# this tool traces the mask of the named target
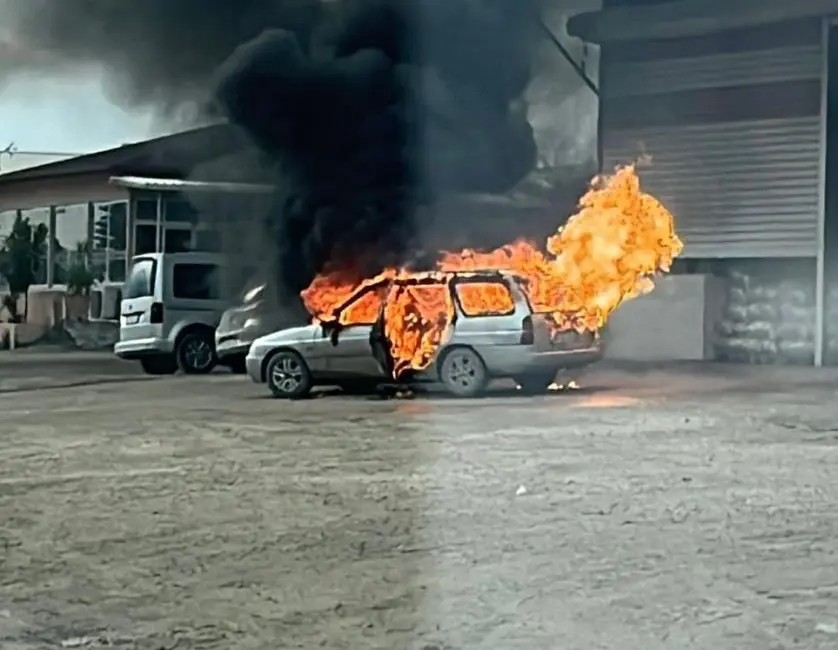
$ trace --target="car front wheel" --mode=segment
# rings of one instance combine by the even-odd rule
[[[299,399],[308,395],[312,388],[312,377],[309,369],[303,358],[297,353],[292,350],[280,350],[272,356],[266,369],[266,382],[274,397],[282,399]]]

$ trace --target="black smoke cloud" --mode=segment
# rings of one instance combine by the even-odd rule
[[[330,266],[367,274],[387,264],[408,262],[416,255],[426,223],[417,223],[417,208],[447,193],[507,191],[532,169],[536,149],[521,97],[530,78],[530,57],[538,11],[535,0],[369,0],[295,1],[150,0],[123,2],[116,0],[29,0],[18,4],[12,25],[27,43],[63,62],[107,62],[131,102],[171,106],[188,99],[209,98],[211,107],[244,130],[275,166],[277,191],[267,220],[281,287],[288,296],[298,293],[317,273]]]

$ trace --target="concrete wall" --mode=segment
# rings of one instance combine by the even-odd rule
[[[86,174],[84,175],[60,176],[46,179],[28,180],[4,184],[0,175],[0,212],[22,209],[42,208],[52,205],[60,206],[71,205],[93,201],[115,201],[129,198],[126,189],[109,184],[109,174]]]
[[[672,275],[659,279],[654,292],[623,304],[612,316],[607,326],[606,339],[606,357],[619,360],[648,361],[683,360],[711,360],[715,358],[715,327],[720,318],[725,299],[724,280],[708,275]]]

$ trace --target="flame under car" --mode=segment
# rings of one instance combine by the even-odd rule
[[[473,397],[482,394],[492,379],[512,378],[527,392],[545,392],[560,371],[582,368],[601,359],[603,352],[601,340],[597,333],[555,332],[545,315],[534,312],[522,287],[522,279],[499,270],[410,276],[365,286],[336,309],[330,322],[316,321],[306,326],[283,329],[256,339],[251,346],[246,361],[247,372],[256,383],[266,384],[276,398],[297,399],[306,396],[317,385],[336,385],[352,392],[371,390],[377,385],[397,381],[439,383],[451,394],[461,397]],[[389,305],[403,291],[423,292],[425,299],[444,300],[454,308],[439,344],[434,346],[421,370],[398,371],[389,352],[387,318]]]

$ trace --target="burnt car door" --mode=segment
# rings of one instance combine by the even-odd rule
[[[331,344],[325,356],[327,374],[336,378],[371,377],[380,377],[384,374],[373,354],[370,344],[370,338],[379,312],[384,291],[379,287],[370,287],[360,292],[344,305],[337,315],[337,324],[327,326],[327,334]]]

